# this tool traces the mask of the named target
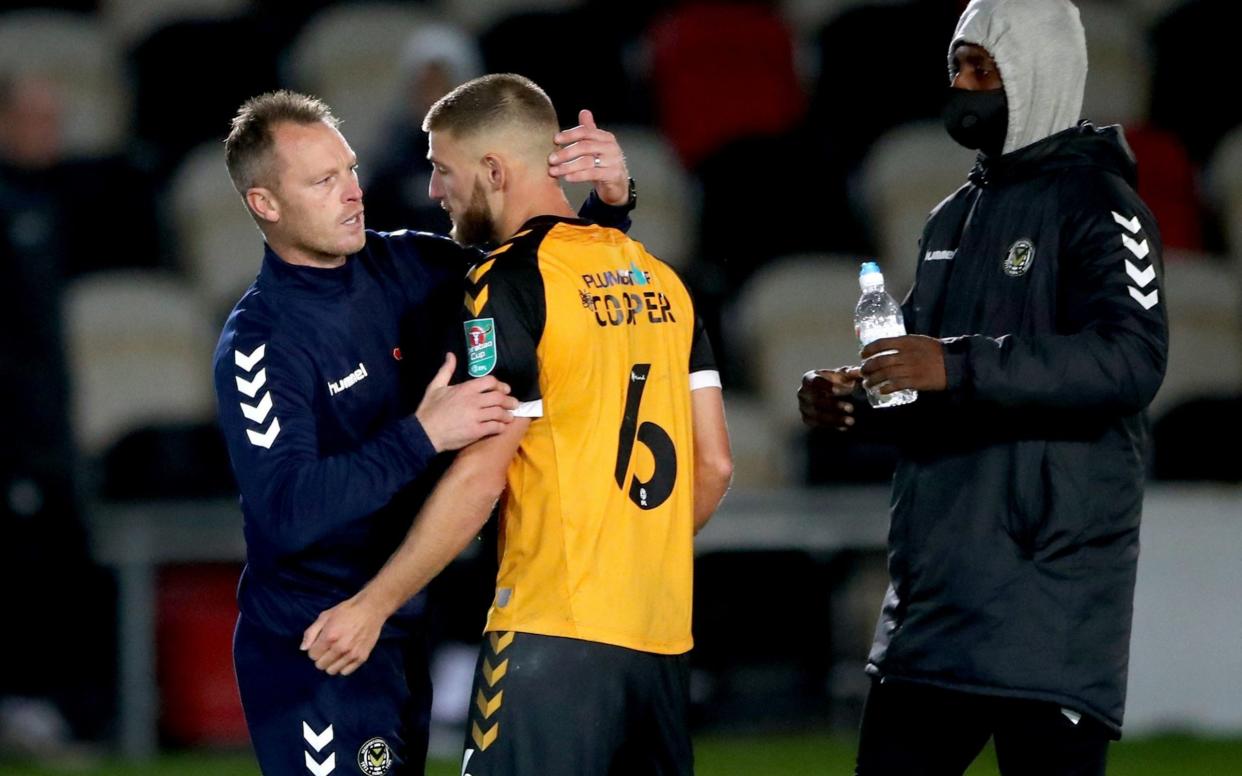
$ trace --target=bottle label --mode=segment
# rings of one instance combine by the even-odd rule
[[[904,325],[899,322],[880,326],[869,326],[864,329],[860,327],[856,329],[857,336],[861,347],[864,347],[874,340],[885,338],[904,336],[906,332]]]

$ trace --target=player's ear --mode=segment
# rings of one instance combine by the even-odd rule
[[[483,162],[489,190],[496,193],[504,188],[507,172],[502,159],[498,156],[494,154],[488,154],[483,157]]]
[[[248,207],[260,220],[271,223],[279,222],[280,214],[280,207],[271,190],[263,187],[254,187],[247,190],[245,200]]]

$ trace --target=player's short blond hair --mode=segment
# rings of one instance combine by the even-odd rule
[[[554,107],[545,91],[528,78],[516,74],[507,73],[482,76],[460,85],[436,102],[428,111],[422,125],[425,132],[447,132],[460,140],[501,128],[516,127],[538,133],[546,133],[548,145],[559,128]]]
[[[234,186],[242,197],[251,188],[264,183],[273,183],[269,179],[275,143],[275,128],[282,123],[309,125],[321,122],[335,129],[340,123],[327,104],[315,97],[287,90],[264,93],[248,100],[239,109],[231,124],[231,130],[225,142],[225,156],[227,169]]]

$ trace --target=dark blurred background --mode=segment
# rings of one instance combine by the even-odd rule
[[[925,214],[964,181],[973,156],[950,141],[936,120],[947,84],[946,47],[963,4],[957,0],[789,0],[714,2],[563,0],[352,2],[257,0],[68,0],[58,3],[5,2],[0,10],[0,339],[0,587],[9,605],[0,648],[0,753],[93,741],[143,755],[158,745],[245,744],[228,655],[241,540],[232,476],[213,419],[210,354],[226,313],[257,272],[262,241],[224,172],[222,141],[242,100],[281,86],[312,92],[332,104],[360,158],[369,228],[446,230],[445,216],[428,198],[422,112],[451,86],[485,72],[518,71],[545,87],[569,127],[583,107],[619,136],[641,193],[633,234],[685,276],[717,345],[737,463],[735,493],[701,543],[697,590],[696,719],[700,727],[852,726],[866,685],[860,669],[884,584],[885,487],[893,452],[875,441],[803,432],[793,397],[802,371],[855,360],[852,320],[858,262],[878,258],[895,296],[909,289]],[[1236,3],[1226,0],[1082,0],[1090,63],[1084,118],[1123,125],[1140,167],[1139,191],[1156,214],[1164,238],[1171,345],[1168,379],[1152,407],[1154,455],[1138,604],[1130,718],[1141,731],[1175,726],[1241,732],[1242,657],[1214,645],[1242,639],[1242,627],[1214,617],[1242,581],[1231,553],[1242,540],[1242,107],[1229,88],[1242,73],[1232,49]],[[490,549],[476,548],[437,585],[437,719],[454,747],[487,596]],[[1195,643],[1183,662],[1219,665],[1225,680],[1188,680],[1166,656]]]

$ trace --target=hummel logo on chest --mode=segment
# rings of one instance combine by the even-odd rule
[[[360,362],[357,369],[348,375],[337,381],[328,383],[330,394],[334,396],[350,388],[367,377],[368,375],[364,364]]]

